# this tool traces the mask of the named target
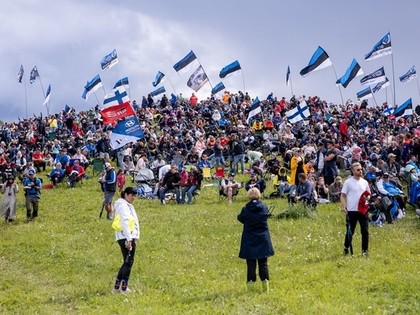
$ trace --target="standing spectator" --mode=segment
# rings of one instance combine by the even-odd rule
[[[353,175],[344,182],[340,197],[341,209],[346,215],[350,230],[346,234],[343,254],[348,255],[350,247],[352,243],[352,239],[356,226],[357,222],[359,222],[361,228],[362,242],[362,254],[367,257],[369,245],[369,233],[368,228],[369,224],[368,217],[366,213],[359,212],[359,201],[366,192],[371,193],[368,182],[363,177],[363,169],[360,163],[357,162],[352,164],[351,169]]]
[[[98,154],[100,159],[104,159],[107,163],[108,162],[110,161],[110,157],[109,153],[111,150],[109,138],[108,134],[103,134],[103,135],[96,145],[96,150]]]
[[[102,185],[103,183],[104,199],[103,203],[104,201],[105,208],[107,212],[107,219],[112,221],[113,215],[112,200],[115,194],[116,190],[116,174],[115,170],[109,162],[105,162],[105,170],[101,179]]]
[[[269,293],[269,281],[268,258],[269,257],[274,255],[274,250],[272,244],[267,221],[269,216],[268,207],[260,201],[261,194],[259,190],[254,187],[249,190],[247,194],[250,201],[243,207],[241,213],[236,217],[243,225],[243,229],[239,257],[246,260],[247,264],[247,287],[249,291],[254,291],[256,279],[256,268],[258,264],[260,280],[262,281],[263,291]]]
[[[27,221],[33,220],[38,216],[39,206],[40,192],[42,187],[42,183],[40,179],[34,176],[36,173],[34,169],[29,169],[28,173],[28,177],[24,178],[23,184],[25,192],[26,199]]]
[[[335,149],[334,144],[332,140],[328,140],[327,143],[327,150],[324,157],[324,165],[323,174],[326,186],[327,185],[331,185],[334,181],[336,177],[338,174],[338,170],[336,162],[337,160],[338,151]]]
[[[197,97],[193,92],[189,100],[189,102],[190,106],[193,107],[197,105],[198,99]]]
[[[120,292],[124,294],[131,291],[128,287],[128,283],[133,265],[136,248],[136,242],[140,236],[140,225],[137,214],[133,205],[134,200],[137,192],[131,187],[127,187],[124,191],[121,192],[121,197],[114,203],[115,211],[115,219],[112,225],[115,231],[115,237],[120,247],[123,258],[123,263],[118,272],[114,285],[113,292]]]
[[[15,181],[15,176],[9,175],[6,182],[1,187],[1,192],[3,195],[2,207],[2,211],[1,216],[4,217],[5,221],[10,223],[14,221],[16,217],[17,194],[19,191],[18,185]]]
[[[235,136],[235,139],[233,145],[233,171],[235,174],[238,173],[238,166],[239,162],[241,166],[241,174],[244,174],[245,166],[245,147],[244,142],[240,140],[238,136]]]

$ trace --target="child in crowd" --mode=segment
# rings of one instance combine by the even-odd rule
[[[117,175],[117,183],[118,191],[121,192],[123,191],[126,181],[124,170],[120,169],[119,168]]]

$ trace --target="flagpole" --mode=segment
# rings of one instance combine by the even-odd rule
[[[38,75],[40,84],[41,86],[44,98],[45,100],[46,94],[45,96],[45,91],[43,85],[40,75]],[[49,113],[48,102],[46,106],[47,108],[47,115],[49,115]]]
[[[393,104],[395,107],[396,103],[396,96],[395,79],[394,62],[394,54],[392,51],[391,55],[392,65],[393,83]],[[390,34],[390,30],[388,33]]]
[[[339,90],[341,99],[342,105],[344,105],[344,101],[341,89],[341,85],[338,85]],[[337,82],[339,80],[337,74],[333,63],[331,62],[331,63],[336,79]]]
[[[199,64],[203,70],[206,75],[208,81],[211,87],[212,90],[213,88],[213,87],[207,74],[197,56],[196,57],[196,58]]]
[[[418,77],[416,77],[417,86],[419,94],[419,98],[420,96],[420,87]]]
[[[242,74],[243,83],[244,93],[246,93],[245,82],[242,67],[241,69],[241,76]]]
[[[293,91],[292,78],[290,74],[289,80],[291,89],[291,92],[292,96],[291,97],[295,96],[294,95]]]
[[[378,107],[376,99],[373,92],[372,91],[372,96],[374,100],[375,106],[376,107]]]
[[[24,81],[24,86],[25,102],[25,107],[26,115],[26,119],[28,119],[28,106],[27,91],[26,80],[22,80]]]
[[[101,104],[96,94],[96,92],[94,92],[95,97],[99,106],[102,106],[104,104]]]
[[[169,81],[170,84],[176,96],[177,95],[179,94],[177,93],[174,86],[168,76],[166,76],[168,81]]]

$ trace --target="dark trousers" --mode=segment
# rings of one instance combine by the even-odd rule
[[[26,204],[25,204],[27,212],[27,218],[30,219],[36,218],[38,215],[39,203],[39,199],[34,197],[26,196]]]
[[[136,246],[136,245],[135,241],[131,242],[132,246],[131,250],[127,249],[125,245],[126,239],[121,239],[123,240],[118,240],[118,243],[121,249],[122,254],[123,258],[123,263],[119,270],[117,277],[117,281],[123,281],[126,283],[128,282],[133,264],[134,262],[134,258]]]
[[[356,228],[357,222],[359,222],[362,239],[362,251],[368,251],[369,239],[369,230],[368,232],[369,223],[367,214],[363,215],[363,214],[357,211],[349,211],[348,214],[348,220],[347,224],[351,225],[350,226],[350,231],[347,231],[345,239],[344,246],[345,248],[349,248],[352,242],[352,238]]]
[[[267,257],[262,259],[248,259],[246,260],[247,264],[247,282],[251,281],[255,282],[256,280],[256,271],[257,263],[258,261],[258,266],[259,276],[261,281],[268,280],[269,280],[268,261]]]

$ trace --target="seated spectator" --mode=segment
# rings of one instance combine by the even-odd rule
[[[287,168],[281,167],[278,172],[278,174],[273,177],[273,183],[274,187],[278,193],[280,198],[284,197],[286,193],[289,193],[292,189],[293,185],[290,184],[290,178],[287,174],[286,169]]]
[[[234,178],[235,174],[234,173],[230,173],[227,178],[223,179],[221,182],[221,188],[220,192],[222,195],[227,197],[229,203],[232,203],[233,199],[233,195],[234,197],[238,192],[240,187],[240,183],[236,182]]]
[[[121,170],[125,173],[123,174],[127,174],[133,171],[134,171],[135,167],[133,162],[130,158],[129,156],[124,156],[121,165]]]
[[[69,177],[68,182],[71,188],[74,189],[76,183],[81,181],[84,177],[85,176],[85,172],[84,168],[80,165],[79,160],[74,160],[73,164],[69,169]]]
[[[141,153],[139,158],[138,159],[136,163],[134,171],[135,170],[137,172],[142,169],[148,168],[147,167],[147,155],[145,153]],[[160,155],[159,155],[160,157],[162,156]]]
[[[72,159],[77,160],[75,159],[79,160],[79,165],[81,165],[86,171],[86,169],[90,164],[89,160],[87,158],[82,152],[80,148],[79,147],[76,151],[76,155],[75,153],[72,157]]]
[[[36,147],[36,148],[32,155],[32,161],[38,173],[40,173],[42,168],[42,171],[45,171],[46,167],[46,163],[44,154],[41,152],[41,148],[40,147]]]
[[[288,197],[289,203],[303,202],[305,204],[311,206],[315,206],[314,187],[312,182],[307,179],[307,175],[301,172],[298,176],[299,183],[297,185],[296,190],[292,193],[290,193]]]
[[[63,178],[64,180],[65,173],[60,162],[59,162],[55,164],[55,166],[51,171],[49,175],[49,177],[54,187],[56,187],[58,183],[62,182]]]
[[[180,194],[180,188],[179,183],[181,180],[181,176],[179,172],[178,173],[178,169],[177,165],[173,164],[171,166],[170,164],[170,169],[165,175],[161,181],[159,191],[159,195],[161,204],[165,204],[165,196],[168,191],[173,190],[175,191],[176,196],[176,200],[178,204],[181,203]]]
[[[199,189],[201,180],[202,180],[202,176],[201,173],[196,166],[192,166],[190,172],[188,172],[188,176],[186,184],[184,185],[182,189],[182,193],[181,202],[184,203],[185,201],[185,196],[187,196],[188,200],[187,199],[187,204],[191,204],[193,195],[196,190]]]
[[[248,160],[248,164],[251,165],[253,165],[254,162],[258,161],[262,158],[263,154],[261,152],[257,151],[255,151],[247,150],[246,152]]]
[[[198,168],[202,170],[204,168],[211,168],[213,167],[211,161],[208,160],[208,156],[207,155],[203,153],[199,162],[198,163]]]
[[[329,194],[329,189],[325,183],[324,179],[321,175],[315,183],[315,187],[314,187],[316,194],[316,201],[319,203],[328,203],[330,202],[328,198]],[[334,183],[330,184],[333,185]]]
[[[404,213],[405,209],[405,206],[407,199],[402,190],[398,188],[395,184],[390,181],[390,176],[388,173],[384,173],[381,178],[377,180],[376,185],[379,192],[382,196],[394,197],[397,201],[399,205],[399,207]]]
[[[26,166],[27,162],[26,158],[22,155],[21,151],[18,151],[16,155],[16,157],[15,166],[18,173],[22,173]]]
[[[335,202],[335,203],[340,201],[340,198],[342,186],[342,178],[339,176],[338,175],[335,179],[334,183],[332,183],[329,187],[329,199],[331,202]]]
[[[265,182],[264,178],[259,178],[258,175],[259,174],[253,173],[251,176],[250,180],[245,183],[245,187],[246,191],[254,187],[258,188],[262,195],[264,193],[266,186],[266,180]]]

